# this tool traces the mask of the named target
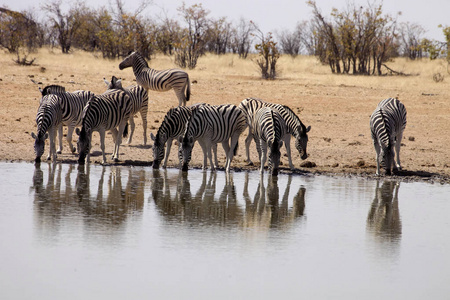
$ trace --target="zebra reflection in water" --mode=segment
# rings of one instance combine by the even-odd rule
[[[80,222],[87,226],[97,228],[104,225],[123,226],[129,216],[135,216],[137,212],[142,212],[144,204],[145,170],[140,169],[117,167],[102,167],[100,173],[94,176],[99,179],[96,191],[90,190],[94,185],[91,180],[93,167],[48,163],[48,170],[43,169],[44,164],[35,168],[31,189],[34,190],[34,205],[35,219],[38,225],[36,229],[50,237],[61,231],[62,227],[72,224],[76,225]],[[62,173],[67,166],[66,175]],[[122,185],[125,179],[127,185]],[[47,174],[47,180],[43,179]]]
[[[279,200],[278,176],[268,176],[267,189],[264,184],[264,175],[261,174],[258,186],[252,201],[248,191],[249,183],[249,175],[247,171],[245,175],[244,192],[244,197],[246,204],[246,214],[243,223],[243,227],[255,227],[278,228],[284,228],[300,218],[304,218],[305,204],[305,187],[300,186],[296,194],[293,198],[293,203],[291,208],[289,208],[289,196],[292,179],[291,175],[288,176],[288,180],[281,202]]]
[[[399,211],[398,200],[398,193],[400,185],[400,182],[392,181],[384,181],[380,188],[380,181],[376,181],[375,196],[368,214],[367,221],[367,230],[380,242],[397,242],[401,239],[402,231],[402,225]]]

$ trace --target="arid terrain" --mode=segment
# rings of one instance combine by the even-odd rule
[[[246,97],[255,97],[289,106],[295,111],[306,126],[311,125],[308,148],[309,158],[302,162],[292,140],[293,160],[298,173],[315,173],[351,176],[375,177],[375,154],[369,128],[369,118],[379,101],[389,97],[398,97],[407,108],[407,124],[402,143],[401,159],[404,170],[394,177],[403,180],[423,180],[450,184],[450,76],[447,72],[447,65],[443,60],[430,61],[426,59],[417,62],[399,59],[387,65],[393,69],[410,76],[368,76],[332,75],[328,67],[320,65],[314,57],[282,57],[278,62],[279,79],[272,81],[261,80],[255,63],[251,59],[243,60],[231,54],[222,56],[208,55],[199,59],[197,69],[188,70],[192,84],[192,96],[189,104],[204,102],[212,104],[231,103],[237,105]],[[30,79],[42,83],[41,87],[52,84],[64,85],[68,91],[84,89],[99,93],[105,92],[104,77],[110,79],[112,75],[123,78],[124,86],[135,84],[132,69],[118,70],[119,60],[105,60],[92,54],[79,51],[65,56],[57,50],[44,49],[32,56],[36,57],[35,66],[19,66],[13,62],[16,57],[5,52],[0,52],[0,95],[2,103],[0,110],[0,161],[34,161],[33,142],[30,133],[36,131],[35,117],[40,97],[39,89]],[[136,116],[136,130],[131,145],[122,144],[120,151],[121,164],[138,165],[150,165],[152,160],[151,146],[143,146],[141,118]],[[155,134],[169,108],[177,105],[178,101],[172,91],[164,93],[149,91],[149,131]],[[251,147],[252,160],[257,164],[251,167],[246,165],[244,143],[246,132],[241,137],[239,150],[231,165],[235,170],[258,167],[258,160],[254,143]],[[162,69],[176,67],[170,57],[158,55],[148,62],[154,69]],[[77,156],[69,152],[68,145],[64,142],[64,150],[57,160],[66,163],[76,163]],[[91,162],[101,162],[98,133],[94,133]],[[203,155],[200,146],[195,146],[193,155],[192,167],[200,167]],[[282,148],[282,172],[289,172],[285,148]],[[178,161],[174,145],[170,157],[170,165],[176,167]],[[108,134],[106,142],[106,152],[111,153],[113,148],[112,137]],[[443,82],[435,82],[432,76],[439,72],[446,77]],[[224,152],[219,144],[219,161],[222,165],[225,160]],[[47,144],[44,161],[49,149]]]

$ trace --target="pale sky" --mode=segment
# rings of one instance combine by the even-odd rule
[[[214,18],[225,17],[231,22],[236,21],[243,17],[247,20],[251,20],[258,24],[264,33],[285,29],[294,29],[297,22],[312,19],[311,8],[306,4],[306,0],[184,0],[187,7],[201,2],[203,7],[211,12],[209,16]],[[439,24],[450,26],[450,0],[442,0],[413,1],[408,0],[387,0],[382,2],[378,1],[375,3],[383,3],[383,10],[384,14],[396,15],[399,11],[403,14],[397,18],[399,22],[419,23],[426,31],[423,37],[444,41],[442,29],[438,28]],[[142,15],[156,17],[165,11],[169,18],[179,19],[177,8],[184,2],[180,0],[153,0],[153,4],[148,6]],[[0,0],[0,6],[5,6],[10,9],[19,11],[32,8],[37,11],[41,11],[41,5],[51,0]],[[324,16],[328,17],[333,7],[343,11],[347,6],[348,0],[316,0],[317,6]],[[96,0],[94,1],[86,1],[87,6],[94,8],[101,6],[109,7],[110,0]],[[141,0],[123,0],[128,11],[133,12],[137,7]],[[366,7],[374,1],[360,0],[353,0],[349,2]],[[71,3],[67,0],[63,0],[64,3]]]

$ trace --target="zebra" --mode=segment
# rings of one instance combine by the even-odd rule
[[[60,123],[57,127],[59,146],[56,152],[58,154],[62,154],[63,145],[62,141],[63,137],[63,125],[68,126],[68,131],[66,138],[68,144],[71,152],[74,153],[76,149],[73,147],[72,140],[73,132],[76,126],[80,126],[81,124],[83,108],[94,93],[89,91],[79,90],[72,92],[66,92],[65,87],[58,85],[48,85],[43,89],[39,88],[42,96],[40,104],[47,95],[56,95],[61,103],[60,107],[62,110],[62,119]]]
[[[45,148],[45,141],[48,137],[50,141],[49,153],[47,159],[48,160],[51,158],[53,162],[56,162],[57,155],[56,154],[56,146],[55,144],[56,132],[62,121],[62,111],[60,98],[57,95],[51,94],[42,97],[36,116],[37,130],[37,135],[33,131],[31,134],[32,138],[35,139],[34,147],[35,155],[35,163],[38,164],[41,162],[41,156],[43,155]]]
[[[79,137],[77,144],[79,155],[78,164],[84,165],[86,157],[89,164],[90,152],[93,131],[98,131],[100,136],[100,140],[103,159],[101,163],[106,164],[105,147],[105,131],[108,130],[112,132],[115,145],[112,157],[116,163],[119,159],[119,149],[121,142],[122,134],[126,135],[126,127],[128,120],[131,115],[131,99],[128,93],[115,89],[109,90],[102,94],[93,96],[88,102],[83,111],[82,124],[81,132],[77,127],[76,132]]]
[[[375,174],[380,175],[380,165],[385,168],[385,174],[390,176],[392,167],[393,167],[394,171],[401,170],[400,157],[400,149],[403,132],[406,126],[406,116],[407,114],[405,106],[396,98],[388,98],[381,101],[370,117],[370,125],[371,135],[376,153],[377,170]],[[394,148],[395,146],[396,158],[396,162],[394,158]]]
[[[277,110],[284,120],[287,127],[286,134],[282,138],[287,152],[290,170],[295,168],[292,162],[290,144],[291,134],[295,139],[295,148],[299,151],[302,161],[308,157],[307,150],[308,137],[307,133],[311,130],[311,126],[306,127],[301,121],[300,119],[288,106],[279,104],[272,103],[256,98],[246,98],[239,104],[239,108],[245,113],[249,127],[249,133],[245,141],[247,161],[249,165],[254,165],[250,158],[250,152],[249,150],[253,135],[251,124],[255,113],[258,109],[265,106]]]
[[[226,160],[225,169],[228,174],[232,159],[237,150],[239,137],[247,126],[245,115],[237,106],[230,104],[222,105],[205,105],[196,107],[192,110],[192,114],[186,126],[186,131],[184,135],[179,137],[178,140],[181,145],[180,151],[182,159],[182,170],[187,171],[190,160],[193,147],[196,139],[202,148],[204,156],[203,165],[203,169],[207,169],[207,156],[210,160],[211,170],[215,170],[212,162],[211,148],[213,144],[221,142],[226,155]]]
[[[186,125],[192,113],[192,109],[198,106],[207,104],[203,103],[200,103],[189,106],[180,106],[170,109],[167,113],[157,132],[156,136],[151,133],[150,136],[154,143],[153,146],[153,168],[158,169],[162,160],[164,159],[162,167],[166,168],[173,140],[177,140],[177,138],[185,133]],[[215,166],[218,167],[217,152],[217,144],[212,145],[215,158]],[[166,147],[166,150],[164,154],[164,147]],[[180,157],[180,164],[182,160]]]
[[[277,176],[281,156],[280,149],[283,144],[282,138],[287,134],[287,127],[283,118],[277,110],[264,106],[258,109],[255,113],[252,120],[251,127],[253,132],[253,136],[255,141],[261,164],[260,169],[261,175],[264,171],[264,166],[267,159],[267,150],[269,149],[268,167],[272,175]]]
[[[124,89],[122,86],[121,80],[114,76],[113,75],[110,83],[104,77],[104,81],[106,84],[108,89],[119,89],[124,91],[128,93],[131,98],[132,111],[132,115],[129,120],[131,127],[130,133],[126,144],[131,144],[133,135],[135,129],[134,116],[135,114],[140,113],[142,120],[143,131],[144,141],[144,146],[147,145],[147,123],[148,101],[148,93],[146,89],[141,86],[137,85],[133,85],[128,87]]]
[[[131,52],[119,65],[119,69],[122,70],[125,68],[132,67],[137,83],[148,90],[149,89],[155,91],[166,91],[173,89],[179,101],[179,106],[185,106],[187,101],[190,99],[190,83],[189,76],[185,71],[178,69],[168,69],[160,71],[150,68],[142,55],[138,52]]]

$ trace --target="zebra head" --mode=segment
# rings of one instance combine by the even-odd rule
[[[302,160],[304,160],[308,157],[307,150],[308,137],[307,133],[311,130],[311,126],[306,127],[305,125],[301,124],[298,128],[295,140],[295,146],[296,148],[299,152]]]
[[[152,148],[153,152],[153,168],[157,170],[160,166],[161,162],[164,158],[165,143],[164,141],[168,139],[166,139],[164,134],[160,134],[158,131],[155,137],[151,132],[150,136],[154,143]]]
[[[138,52],[132,51],[133,52],[129,52],[127,57],[119,64],[119,69],[122,70],[129,67],[132,67],[134,63],[135,58],[137,57],[141,57],[141,56]]]
[[[85,159],[88,155],[90,151],[91,145],[91,141],[92,133],[90,129],[86,130],[84,126],[83,126],[80,132],[79,128],[76,128],[76,133],[79,137],[77,143],[77,150],[79,154],[79,156],[78,163],[81,165],[85,163]]]
[[[269,170],[271,170],[273,176],[277,176],[280,162],[281,155],[280,148],[282,147],[283,143],[282,141],[277,141],[276,138],[273,142],[269,141],[268,142],[269,153],[268,160],[268,164]]]
[[[182,166],[182,171],[187,171],[191,158],[192,150],[195,142],[193,136],[192,136],[185,134],[185,136],[184,137],[180,136],[178,140],[179,142],[179,158],[181,162]]]
[[[45,139],[49,138],[48,137],[48,133],[46,133],[38,132],[38,133],[37,137],[36,135],[33,131],[31,134],[31,135],[35,140],[34,146],[34,150],[36,155],[35,159],[35,163],[39,164],[41,161],[41,156],[43,155],[45,147]]]
[[[118,78],[112,75],[111,82],[107,81],[104,77],[103,79],[106,85],[108,90],[113,89],[119,89],[123,90],[121,79]]]

